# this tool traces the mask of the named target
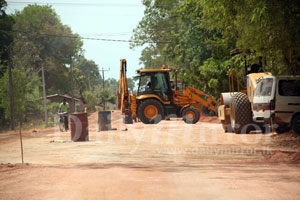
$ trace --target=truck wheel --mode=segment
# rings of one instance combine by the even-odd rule
[[[263,133],[269,133],[270,131],[270,127],[268,127],[265,125],[259,125],[260,130],[261,128],[261,133],[265,134]]]
[[[296,134],[300,134],[300,115],[298,115],[294,117],[292,123],[292,128],[293,130]]]
[[[275,128],[274,128],[276,133],[280,134],[286,132],[287,132],[291,129],[286,126],[280,126]]]
[[[141,121],[146,124],[155,124],[159,123],[162,119],[163,117],[164,109],[161,103],[158,101],[154,99],[148,99],[142,102],[141,103],[138,108],[138,115]]]
[[[200,114],[196,108],[192,107],[188,107],[183,110],[182,115],[184,122],[188,124],[194,124],[198,122],[200,117]]]
[[[251,104],[250,103],[247,95],[239,92],[233,95],[230,108],[230,114],[231,126],[234,132],[238,134],[243,133],[249,133],[253,127],[249,124],[252,124],[251,108]]]

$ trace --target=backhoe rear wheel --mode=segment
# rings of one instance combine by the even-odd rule
[[[188,107],[184,109],[182,113],[183,120],[188,124],[194,124],[198,122],[200,117],[200,114],[196,108],[192,107]]]
[[[231,106],[230,114],[231,126],[234,132],[238,134],[243,133],[249,133],[253,128],[252,116],[251,111],[251,105],[247,95],[239,92],[233,95],[231,103],[230,108]]]
[[[163,118],[164,109],[161,103],[158,101],[154,99],[148,99],[143,101],[142,101],[138,108],[138,115],[141,121],[146,124],[156,124],[160,122]]]

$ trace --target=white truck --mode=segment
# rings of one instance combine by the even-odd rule
[[[252,115],[253,113],[253,121],[259,124],[271,124],[278,133],[281,133],[293,129],[294,133],[300,134],[300,76],[280,76],[276,77],[272,75],[262,77],[257,80],[257,85],[256,89],[254,93],[253,102]]]

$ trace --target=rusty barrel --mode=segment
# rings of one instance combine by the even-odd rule
[[[98,121],[99,129],[97,130],[102,131],[109,130],[113,129],[111,127],[111,111],[100,111],[98,114]]]
[[[75,142],[78,141],[87,141],[89,140],[88,127],[88,114],[86,113],[74,113],[70,115],[70,119],[71,135],[71,140]]]

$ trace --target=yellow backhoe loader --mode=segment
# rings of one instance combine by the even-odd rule
[[[139,77],[139,81],[137,93],[129,94],[126,75],[127,69],[127,64],[126,59],[120,59],[120,77],[118,97],[118,107],[125,116],[124,123],[131,123],[135,120],[139,119],[146,124],[155,124],[160,122],[161,120],[176,117],[182,117],[185,122],[191,124],[197,123],[200,117],[201,110],[201,106],[204,106],[217,113],[217,108],[218,102],[212,96],[208,95],[201,91],[191,87],[186,87],[185,90],[172,90],[170,82],[170,69],[166,69],[164,65],[162,69],[141,69],[137,70]]]

